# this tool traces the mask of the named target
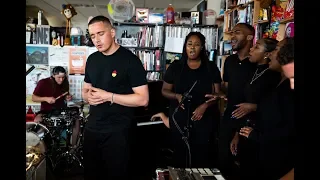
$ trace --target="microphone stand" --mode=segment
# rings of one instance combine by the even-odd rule
[[[191,120],[190,113],[190,109],[192,96],[190,94],[193,89],[197,83],[197,81],[195,81],[191,88],[186,92],[182,95],[182,98],[179,104],[175,109],[172,115],[172,118],[175,125],[178,130],[182,136],[182,138],[186,144],[187,148],[186,161],[186,167],[192,168],[191,167],[191,152],[189,143],[190,127],[190,118]],[[178,111],[181,106],[186,100],[187,104],[186,109],[187,107],[187,112],[186,127],[185,125],[184,130],[183,132],[177,123],[174,116]]]

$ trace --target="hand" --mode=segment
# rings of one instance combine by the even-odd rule
[[[47,97],[46,100],[46,102],[50,104],[54,104],[56,100],[54,97]]]
[[[98,88],[92,87],[91,87],[88,93],[88,101],[90,105],[96,105],[104,103],[104,102],[111,101],[111,99],[112,93],[106,91]]]
[[[210,98],[205,102],[208,103],[209,103],[209,102],[217,100],[219,97],[219,95],[217,94],[206,94],[205,97],[208,98]]]
[[[191,120],[200,120],[202,117],[208,106],[207,103],[203,103],[203,104],[196,108],[196,109],[193,113],[193,117],[192,115]]]
[[[241,118],[253,111],[255,111],[256,108],[256,104],[248,103],[242,103],[235,106],[239,107],[238,108],[232,112],[232,116],[236,118],[237,119]]]
[[[206,98],[210,98],[210,99],[206,101],[206,103],[217,100],[218,99],[222,99],[227,100],[226,95],[222,93],[216,93],[212,94],[206,94],[205,96]]]
[[[182,101],[182,95],[180,94],[175,94],[175,98],[177,99],[179,103]],[[183,109],[186,109],[184,107],[184,103],[183,105],[182,103],[180,107]]]
[[[155,121],[156,118],[160,118],[163,122],[167,128],[170,128],[169,119],[165,114],[161,112],[162,113],[158,113],[154,115],[151,117],[151,121]]]
[[[237,154],[237,148],[239,141],[239,135],[240,134],[236,133],[230,144],[230,148],[232,155],[236,156]]]
[[[160,118],[162,120],[165,115],[164,113],[158,113],[154,115],[153,115],[150,120],[153,121],[157,120],[156,119],[156,118]]]
[[[71,101],[72,99],[72,95],[66,95],[65,99],[67,100],[65,101]]]
[[[240,135],[248,138],[253,129],[254,128],[248,127],[247,126],[242,128],[241,128],[239,133]]]

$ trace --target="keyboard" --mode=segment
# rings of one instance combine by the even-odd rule
[[[172,180],[225,180],[225,179],[221,174],[219,170],[215,168],[214,169],[206,168],[185,168],[187,169],[182,168],[178,168],[168,167],[170,176],[171,176]]]

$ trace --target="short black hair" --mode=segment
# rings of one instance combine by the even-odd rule
[[[280,65],[284,65],[288,64],[292,62],[294,62],[294,37],[286,37],[285,39],[285,43],[280,49],[278,53],[278,57],[279,63]]]
[[[66,71],[64,67],[60,66],[55,66],[52,71],[52,75],[59,75],[57,74],[62,73],[66,74]]]
[[[251,35],[255,35],[255,30],[253,26],[249,24],[245,23],[238,23],[236,26],[238,25],[243,26],[247,28],[251,34]]]
[[[110,19],[104,16],[101,15],[93,17],[88,23],[88,26],[94,23],[101,22],[108,24],[112,26],[111,21],[109,20]]]
[[[271,51],[275,50],[276,46],[277,46],[278,40],[271,38],[263,38],[262,41],[263,39],[264,43],[265,52],[273,52]]]

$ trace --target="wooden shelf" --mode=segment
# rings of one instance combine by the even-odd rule
[[[241,9],[247,7],[249,4],[254,3],[254,0],[251,1],[247,3],[234,6],[230,6],[230,8],[224,12],[229,13],[237,9]]]
[[[286,23],[294,21],[294,17],[288,17],[290,18],[286,18],[279,21],[280,24],[286,24]]]
[[[269,20],[258,20],[258,22],[254,22],[254,24],[260,24],[269,23]]]

